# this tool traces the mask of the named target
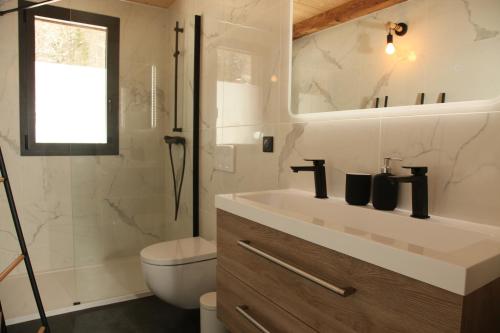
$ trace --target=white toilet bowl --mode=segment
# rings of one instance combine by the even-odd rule
[[[196,237],[158,243],[147,247],[141,251],[141,258],[142,268],[146,283],[150,289],[157,297],[170,304],[186,309],[191,309],[198,308],[200,296],[216,289],[216,248],[215,244],[199,237]]]

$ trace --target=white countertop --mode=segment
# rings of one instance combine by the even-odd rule
[[[409,217],[410,213],[405,211],[385,212],[374,210],[371,206],[363,207],[348,206],[343,199],[331,198],[324,200],[314,198],[314,194],[297,190],[283,190],[221,195],[216,196],[215,203],[217,208],[313,243],[373,264],[460,295],[466,295],[500,277],[500,228],[463,221],[433,216],[425,221]]]

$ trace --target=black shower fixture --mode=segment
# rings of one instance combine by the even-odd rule
[[[180,27],[180,24],[177,20],[174,30],[176,35],[175,40],[175,51],[173,55],[175,60],[174,87],[174,125],[173,132],[182,132],[182,128],[178,126],[178,81],[179,61],[179,57],[181,53],[179,49],[179,34],[184,33],[184,29]]]
[[[180,202],[185,173],[187,148],[186,147],[186,140],[184,137],[176,136],[165,136],[164,141],[168,144],[169,150],[169,154],[171,165],[173,185],[175,206],[175,220],[177,220],[180,206]],[[174,145],[178,145],[182,146],[183,152],[182,163],[182,167],[179,182],[177,176],[175,170],[174,158],[173,157],[172,148]]]
[[[176,136],[166,136],[165,135],[164,140],[167,144],[185,144],[186,140],[184,137]]]

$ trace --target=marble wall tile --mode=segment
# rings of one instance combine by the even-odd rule
[[[214,209],[211,209],[207,211],[205,210],[200,210],[200,219],[202,222],[200,226],[200,233],[205,239],[210,240],[216,240],[217,236],[217,230],[216,211],[214,214]]]
[[[281,48],[277,47],[281,39],[280,1],[226,1],[224,37],[218,42],[217,56],[217,82],[218,127],[243,126],[275,123],[279,122],[280,97],[278,92],[279,88],[278,82],[280,73]]]
[[[26,241],[32,253],[33,266],[38,271],[44,271],[69,267],[73,264],[72,221],[72,209],[69,159],[65,158],[28,158],[31,163],[21,163],[22,159],[14,152],[8,148],[3,151],[6,162],[21,223]],[[19,254],[17,237],[13,231],[13,221],[4,195],[2,195],[2,214],[5,218],[1,221],[0,228],[9,239],[2,243],[2,251],[9,253],[7,260],[11,260]],[[25,271],[22,265],[15,272],[20,273]]]
[[[268,154],[262,152],[262,135],[273,135],[278,146],[280,114],[283,106],[288,104],[281,94],[283,90],[283,83],[281,78],[283,51],[280,46],[283,40],[283,22],[288,13],[281,10],[289,1],[249,0],[224,0],[214,13],[209,13],[202,19],[209,24],[204,24],[206,43],[204,50],[203,94],[202,101],[201,158],[200,196],[201,235],[211,240],[216,237],[215,226],[216,214],[214,206],[214,198],[216,194],[271,189],[279,187],[278,166],[278,153]],[[234,145],[236,171],[232,173],[215,170],[215,153],[216,145]],[[211,1],[198,1],[199,8],[205,8]]]
[[[300,188],[314,191],[314,183],[312,174],[306,173],[291,173],[290,166],[310,165],[304,159],[326,159],[328,194],[338,197],[344,197],[345,191],[345,175],[350,172],[375,174],[378,168],[379,150],[380,121],[375,119],[368,120],[355,120],[286,124],[280,126],[280,138],[279,167],[280,185],[284,187]]]
[[[420,165],[429,167],[429,196],[430,214],[467,220],[477,223],[497,225],[500,214],[497,208],[498,196],[496,189],[499,180],[499,152],[494,143],[498,140],[499,116],[497,112],[478,114],[430,116],[322,122],[314,121],[280,125],[280,186],[297,188],[313,191],[314,185],[311,176],[306,174],[292,174],[289,170],[289,165],[302,165],[302,158],[325,158],[327,162],[327,177],[329,194],[339,197],[344,197],[346,172],[378,173],[384,157],[403,158],[402,162],[393,162],[393,172],[400,175],[407,174],[408,170],[401,169],[403,165],[416,166]],[[403,184],[400,191],[399,208],[411,210],[411,186]]]
[[[229,127],[214,129],[205,129],[201,131],[201,153],[200,157],[202,166],[200,178],[200,193],[201,227],[202,235],[210,240],[215,237],[215,219],[216,213],[214,204],[215,194],[256,191],[277,188],[279,184],[278,177],[278,155],[274,153],[262,153],[262,136],[274,136],[278,142],[279,127],[271,125],[262,125],[260,126]],[[217,144],[230,144],[234,146],[235,162],[235,172],[220,171],[215,168],[216,160],[215,151]],[[225,138],[221,142],[221,136]]]
[[[163,136],[168,125],[167,94],[171,72],[168,62],[171,33],[167,11],[146,6],[140,6],[116,0],[63,0],[57,5],[121,17],[120,102],[120,155],[96,157],[19,157],[18,59],[17,18],[15,14],[3,17],[0,21],[0,28],[8,33],[0,34],[0,74],[3,79],[0,85],[0,141],[7,163],[25,236],[36,273],[98,265],[129,256],[136,256],[143,247],[166,238],[167,200],[167,157]],[[0,263],[7,263],[19,253],[5,197],[0,193]],[[138,283],[125,283],[129,288],[121,288],[118,294],[133,293]],[[5,307],[18,308],[25,300],[15,298]],[[79,290],[86,290],[85,282],[92,278],[82,278],[78,286]],[[22,278],[24,269],[19,267],[12,278]],[[58,283],[42,286],[44,295]],[[1,289],[1,299],[10,299],[7,289]],[[105,293],[98,290],[93,295],[97,297],[107,297]],[[137,264],[132,276],[142,276]],[[191,234],[184,230],[173,230],[172,238],[175,232]],[[82,277],[93,273],[83,272],[75,275]],[[14,6],[16,1],[12,1],[7,6]],[[14,311],[13,316],[21,315]]]
[[[215,191],[212,185],[214,179],[214,175],[216,171],[215,166],[215,154],[217,134],[216,135],[217,130],[214,128],[209,129],[203,129],[200,133],[200,163],[202,167],[200,169],[200,210],[207,212],[214,212],[214,199]],[[205,218],[201,219],[205,221]]]
[[[218,81],[218,74],[219,70],[217,65],[218,50],[222,44],[224,39],[224,33],[226,26],[224,17],[225,13],[224,8],[224,1],[210,1],[202,0],[197,2],[196,13],[202,15],[202,38],[203,51],[202,60],[201,100],[202,110],[200,116],[200,129],[208,128],[216,126],[218,111],[217,97]]]
[[[84,205],[75,219],[78,230],[82,232],[81,244],[77,242],[76,247],[81,264],[86,264],[94,258],[108,260],[138,253],[142,247],[163,239],[164,224],[166,216],[164,205],[167,187],[165,182],[166,166],[166,158],[163,139],[164,131],[169,119],[167,114],[166,93],[168,89],[169,69],[165,61],[170,52],[168,47],[171,37],[167,11],[145,6],[141,6],[110,1],[70,3],[71,7],[89,8],[120,17],[122,34],[120,82],[120,155],[115,157],[73,158],[72,163],[75,205]],[[143,37],[148,31],[156,31],[148,38]],[[99,237],[93,238],[100,233]]]
[[[9,169],[9,176],[13,181],[12,187],[15,195],[21,190],[22,186],[21,182],[23,171],[21,167],[13,167],[12,161],[16,158],[16,154],[19,149],[19,131],[17,123],[18,115],[18,50],[12,46],[17,44],[17,18],[6,17],[0,23],[1,31],[6,31],[13,26],[12,34],[0,34],[0,74],[3,79],[0,84],[0,105],[2,121],[0,123],[0,142],[6,163]],[[19,247],[16,239],[15,232],[6,197],[2,188],[0,192],[0,258],[2,263],[7,263],[11,261],[19,255]],[[11,2],[2,5],[2,9],[7,8],[15,4]]]
[[[500,181],[499,175],[500,151],[494,143],[498,140],[499,117],[498,113],[488,113],[484,114],[407,118],[384,120],[382,130],[382,155],[403,157],[402,165],[424,165],[429,167],[429,184],[430,210],[433,214],[461,219],[470,220],[479,223],[498,225],[498,218],[500,214],[497,203],[500,198],[497,192],[497,185]],[[409,189],[402,190],[401,206],[411,209],[411,200]],[[396,168],[397,173],[405,173],[400,168]]]
[[[111,16],[119,17],[121,21],[121,46],[130,45],[134,47],[122,47],[120,51],[121,63],[126,62],[140,64],[157,63],[162,63],[164,60],[163,54],[167,51],[168,42],[170,35],[170,29],[166,29],[167,21],[166,19],[167,11],[159,9],[155,7],[133,4],[117,0],[63,0],[58,2],[57,6],[65,7],[80,10],[100,13]],[[144,38],[145,34],[152,31],[156,34],[148,34],[148,38]]]

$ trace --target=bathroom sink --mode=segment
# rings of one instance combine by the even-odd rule
[[[386,242],[399,241],[433,250],[444,252],[456,251],[490,237],[485,233],[463,230],[444,223],[443,219],[433,218],[426,220],[419,220],[409,217],[409,213],[404,212],[390,213],[379,211],[365,207],[350,206],[342,200],[337,199],[317,200],[307,192],[293,191],[283,191],[279,192],[273,192],[246,194],[240,195],[241,198],[275,208],[285,212],[295,213],[307,217],[306,221],[331,228],[347,228],[346,232],[358,234],[374,235],[386,238]]]
[[[216,196],[216,207],[221,209],[294,236],[431,284],[458,294],[465,295],[500,277],[500,228],[463,221],[433,216],[425,221],[409,217],[410,212],[398,210],[394,212],[377,211],[370,206],[363,207],[349,206],[343,199],[331,198],[322,200],[314,198],[314,194],[300,190],[288,189],[282,190],[222,195]]]

